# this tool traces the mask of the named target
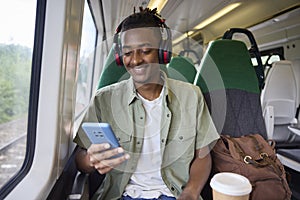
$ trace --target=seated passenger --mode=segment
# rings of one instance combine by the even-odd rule
[[[120,34],[121,43],[117,58],[120,56],[124,65],[131,76],[129,80],[125,80],[98,90],[92,102],[84,120],[90,122],[106,122],[110,124],[120,143],[121,148],[109,149],[109,144],[90,144],[81,128],[73,140],[81,147],[81,151],[76,154],[76,163],[79,170],[88,173],[96,170],[101,174],[107,174],[103,182],[93,198],[109,200],[116,199],[165,199],[198,200],[202,189],[207,181],[211,170],[211,159],[209,150],[219,137],[211,118],[199,87],[180,81],[169,79],[160,69],[159,63],[169,62],[171,39],[170,31],[164,22],[154,10],[140,8],[140,12],[132,14],[121,23],[116,34]],[[124,152],[121,157],[112,157]],[[160,43],[169,43],[164,45]]]

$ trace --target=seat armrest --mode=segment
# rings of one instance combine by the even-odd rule
[[[87,193],[88,195],[88,192],[84,192],[87,190],[88,174],[83,173],[79,172],[78,172],[73,185],[72,190],[70,195],[69,193],[68,200],[76,200],[87,199],[84,197]]]
[[[263,112],[264,121],[265,121],[266,128],[268,139],[273,139],[274,127],[274,107],[272,106],[266,106]]]
[[[282,162],[283,165],[288,167],[296,171],[300,172],[300,159],[299,157],[300,149],[278,149],[277,152],[278,159]]]
[[[300,136],[300,124],[294,124],[289,126],[288,125],[288,129],[293,133],[299,136]]]

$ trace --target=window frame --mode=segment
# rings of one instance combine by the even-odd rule
[[[6,183],[3,186],[0,190],[0,199],[4,199],[21,181],[26,175],[29,171],[32,165],[33,161],[36,142],[37,115],[38,111],[39,91],[40,86],[41,70],[43,47],[45,20],[46,8],[47,0],[38,0],[36,4],[35,28],[34,37],[34,41],[32,57],[31,75],[30,84],[29,106],[28,111],[27,132],[26,151],[24,161],[22,166],[20,170]]]

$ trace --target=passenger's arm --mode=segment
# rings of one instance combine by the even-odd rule
[[[182,193],[179,197],[178,200],[198,200],[201,192],[206,183],[210,173],[212,165],[211,157],[209,151],[210,150],[206,147],[195,151],[196,152],[195,157],[192,163],[190,170],[190,176],[187,184]]]
[[[90,173],[94,171],[95,169],[91,163],[90,162],[90,158],[88,154],[87,155],[87,150],[83,148],[79,147],[79,148],[76,153],[75,160],[76,165],[78,170],[84,173]]]
[[[93,144],[87,149],[89,150],[81,149],[79,150],[76,155],[76,164],[79,171],[86,173],[90,173],[94,170],[96,169],[101,174],[105,174],[110,171],[115,167],[119,165],[126,160],[130,158],[128,154],[123,154],[125,155],[115,158],[111,159],[112,156],[115,156],[119,154],[124,152],[123,148],[119,147],[114,149],[108,150],[110,148],[109,144],[105,143],[102,144]]]

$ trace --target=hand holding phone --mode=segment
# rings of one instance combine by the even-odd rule
[[[108,149],[113,149],[119,147],[120,147],[120,145],[110,125],[111,124],[105,123],[85,122],[82,125],[82,127],[86,134],[92,144],[99,144],[106,143],[110,144],[110,148]],[[120,153],[120,154],[110,157],[112,158],[116,158],[121,156],[125,154],[124,153]]]
[[[115,148],[120,147],[120,145],[114,133],[113,132],[111,127],[110,124],[106,123],[100,123],[86,122],[82,124],[82,127],[90,141],[93,144],[109,143],[111,147],[111,148]]]

